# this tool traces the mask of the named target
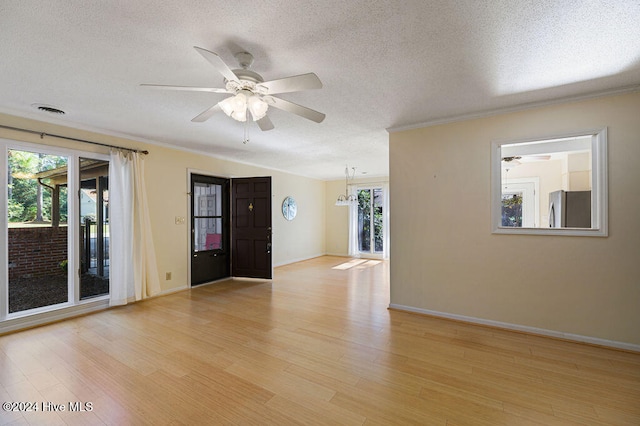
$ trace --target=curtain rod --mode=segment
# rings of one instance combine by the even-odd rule
[[[8,126],[0,124],[0,127],[11,130],[20,131],[28,133],[40,135],[41,139],[44,139],[45,136],[53,137],[73,141],[91,144],[123,150],[140,153],[146,155],[150,152],[146,150],[140,150],[122,147],[103,143],[70,137],[54,134],[44,132],[40,132],[32,130]]]

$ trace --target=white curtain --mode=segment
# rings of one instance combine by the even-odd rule
[[[358,245],[358,202],[349,204],[349,244],[348,248],[349,250],[349,255],[355,257],[359,257],[360,253]],[[356,185],[348,185],[348,194],[345,194],[348,196],[352,194],[357,198],[358,193]]]
[[[141,154],[133,152],[125,152],[113,150],[110,157],[109,176],[110,250],[110,306],[122,305],[158,294],[160,289],[155,252],[152,239],[144,179],[144,164]]]

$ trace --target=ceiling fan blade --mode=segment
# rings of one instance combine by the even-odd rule
[[[216,113],[221,110],[220,106],[217,104],[215,104],[195,117],[190,121],[195,122],[203,122],[207,120]]]
[[[303,106],[285,100],[280,98],[274,97],[269,97],[269,104],[279,109],[289,112],[293,113],[302,117],[318,123],[322,122],[325,118],[325,114],[319,112]]]
[[[233,72],[219,56],[215,53],[209,51],[205,49],[194,46],[195,49],[210,63],[215,67],[217,71],[221,73],[226,80],[230,81],[238,81],[237,76]]]
[[[292,92],[305,90],[318,89],[322,88],[322,83],[315,73],[308,73],[300,75],[282,78],[282,79],[273,80],[261,83],[257,86],[262,86],[268,88],[268,94],[274,94]]]
[[[258,125],[262,131],[268,131],[274,129],[274,126],[269,117],[265,115],[264,117],[256,121]]]
[[[210,92],[215,93],[232,93],[227,90],[220,88],[211,88],[201,87],[183,86],[167,85],[149,84],[140,84],[140,86],[155,89],[171,90],[182,91]]]

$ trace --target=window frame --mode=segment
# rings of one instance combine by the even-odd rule
[[[515,140],[493,141],[491,149],[491,233],[496,234],[541,235],[608,237],[608,212],[607,127],[598,129],[586,130],[548,136]],[[505,145],[547,142],[586,136],[591,136],[591,168],[592,172],[591,181],[591,206],[592,228],[543,228],[505,227],[501,226],[502,186],[501,148]]]

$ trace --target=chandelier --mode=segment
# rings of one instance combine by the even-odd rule
[[[355,167],[352,167],[352,173],[350,177],[349,172],[348,165],[345,168],[345,193],[338,196],[337,200],[335,204],[337,206],[344,206],[355,205],[357,202],[357,196],[354,194],[348,194],[348,184],[349,180],[353,180],[355,176]]]

